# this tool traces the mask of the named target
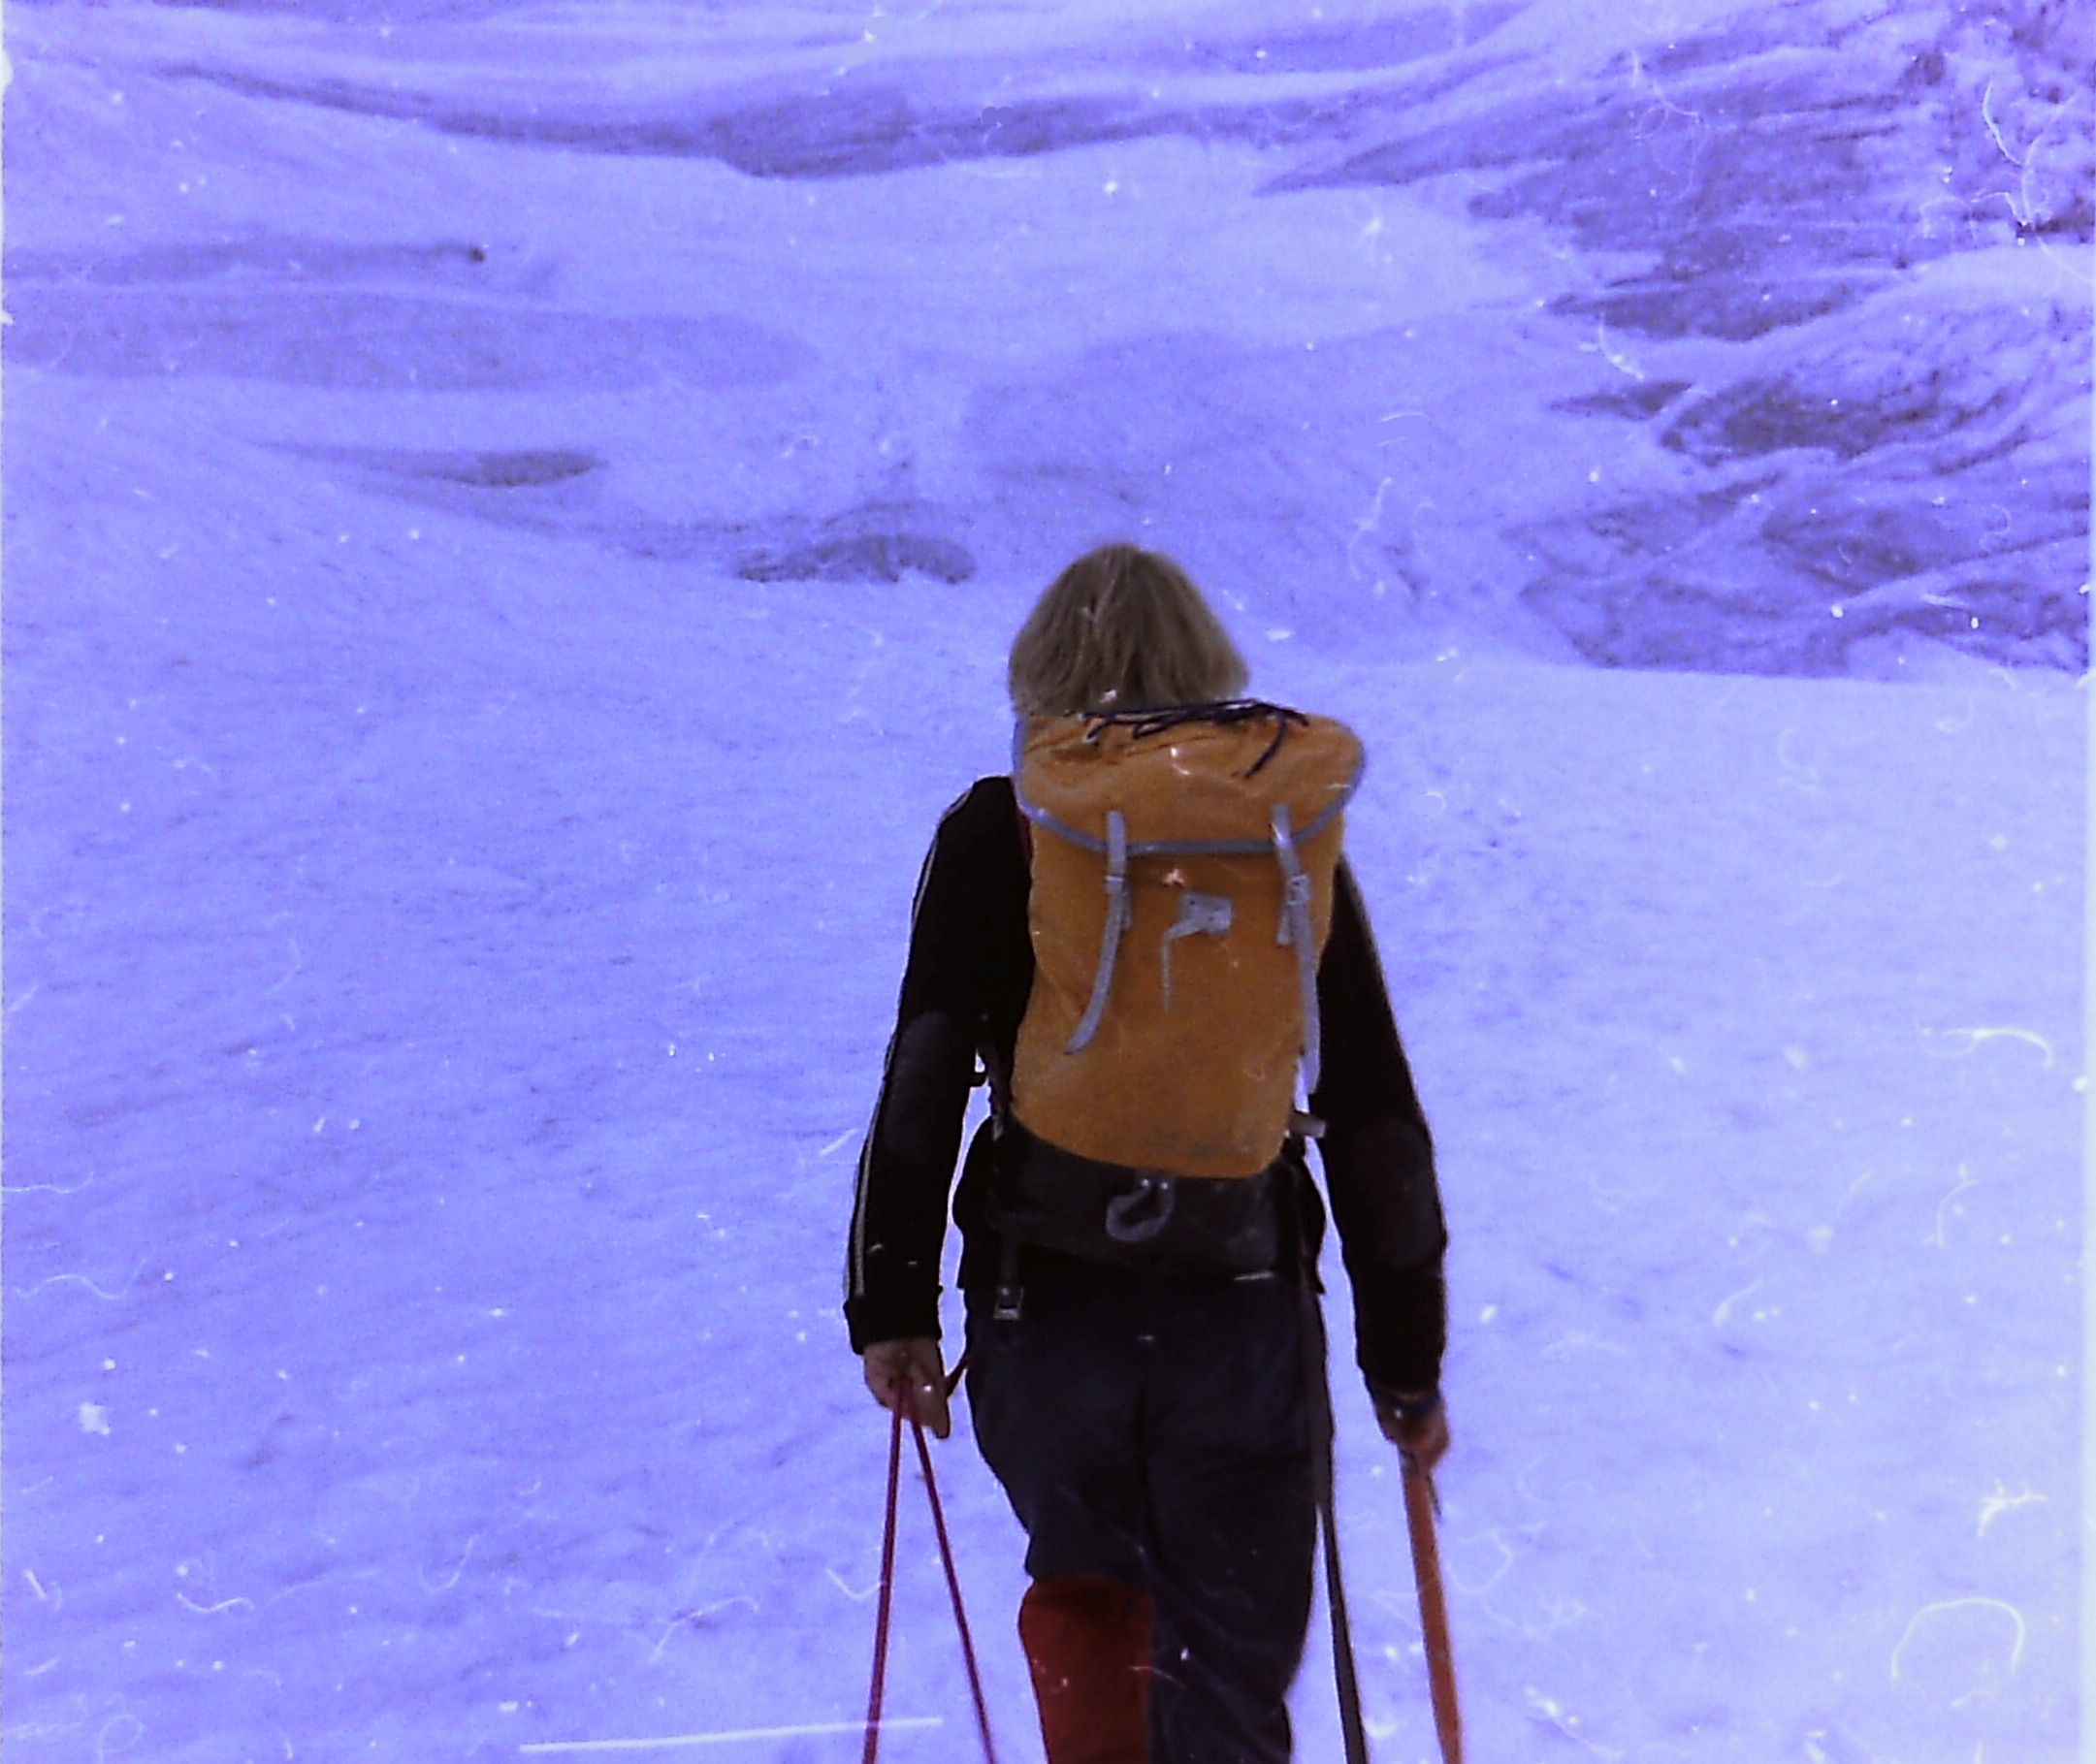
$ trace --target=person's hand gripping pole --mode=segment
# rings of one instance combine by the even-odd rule
[[[905,1418],[913,1417],[942,1441],[951,1436],[950,1386],[938,1341],[930,1338],[904,1338],[869,1344],[862,1357],[863,1375],[868,1389],[886,1410]]]

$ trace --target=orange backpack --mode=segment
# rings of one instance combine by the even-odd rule
[[[1298,1077],[1306,1099],[1318,1076],[1316,967],[1330,925],[1343,809],[1360,780],[1364,750],[1343,724],[1262,702],[1240,701],[1165,710],[1036,720],[1019,725],[1013,773],[1019,805],[1033,826],[1030,925],[1037,973],[1018,1037],[1010,1088],[1012,1112],[1034,1137],[1091,1160],[1182,1176],[1251,1177],[1278,1156],[1296,1109]]]

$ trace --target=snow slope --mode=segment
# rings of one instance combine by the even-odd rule
[[[2067,10],[2033,7],[2015,31],[1944,7],[1670,5],[1087,7],[87,6],[10,10],[5,476],[5,1746],[27,1760],[501,1757],[582,1742],[851,1722],[863,1704],[884,1438],[836,1318],[843,1232],[924,838],[943,804],[1004,754],[1003,645],[1047,574],[1088,542],[1126,532],[1175,551],[1230,606],[1264,690],[1349,716],[1374,765],[1350,835],[1440,1151],[1455,1247],[1445,1545],[1473,1749],[1479,1757],[2040,1763],[2076,1758],[2088,436],[2088,83]],[[1378,1758],[1432,1749],[1394,1468],[1341,1367],[1341,1504]],[[997,1490],[961,1442],[940,1456],[1007,1755],[1038,1756],[1011,1626],[1017,1542]],[[923,1513],[913,1505],[890,1710],[947,1723],[891,1738],[896,1758],[968,1756],[967,1707]],[[1305,1759],[1338,1753],[1320,1635],[1297,1694]],[[851,1756],[848,1732],[723,1746],[782,1761]]]

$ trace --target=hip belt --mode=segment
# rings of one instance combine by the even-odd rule
[[[1300,1151],[1291,1143],[1267,1169],[1250,1177],[1191,1177],[1091,1160],[1044,1140],[1008,1116],[999,1129],[986,1215],[1004,1249],[995,1317],[1002,1321],[1016,1320],[1018,1304],[1017,1249],[1029,1245],[1128,1271],[1243,1277],[1276,1270],[1295,1251],[1294,1235],[1285,1228],[1302,1167]]]

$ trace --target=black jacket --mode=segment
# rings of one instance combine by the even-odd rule
[[[855,1350],[887,1338],[939,1336],[939,1274],[947,1199],[980,1050],[986,1049],[1008,1071],[1034,975],[1027,917],[1029,872],[1011,781],[999,776],[979,781],[943,818],[918,885],[908,962],[879,1104],[861,1154],[847,1269],[846,1314]],[[1430,1137],[1396,1028],[1370,928],[1351,873],[1341,860],[1330,935],[1317,975],[1323,1070],[1309,1108],[1328,1125],[1319,1145],[1329,1198],[1355,1300],[1358,1362],[1372,1384],[1409,1392],[1436,1389],[1446,1331],[1442,1261],[1446,1240]],[[960,1284],[971,1291],[995,1282],[998,1244],[984,1216],[991,1140],[985,1128],[971,1145],[952,1210],[964,1235]]]

